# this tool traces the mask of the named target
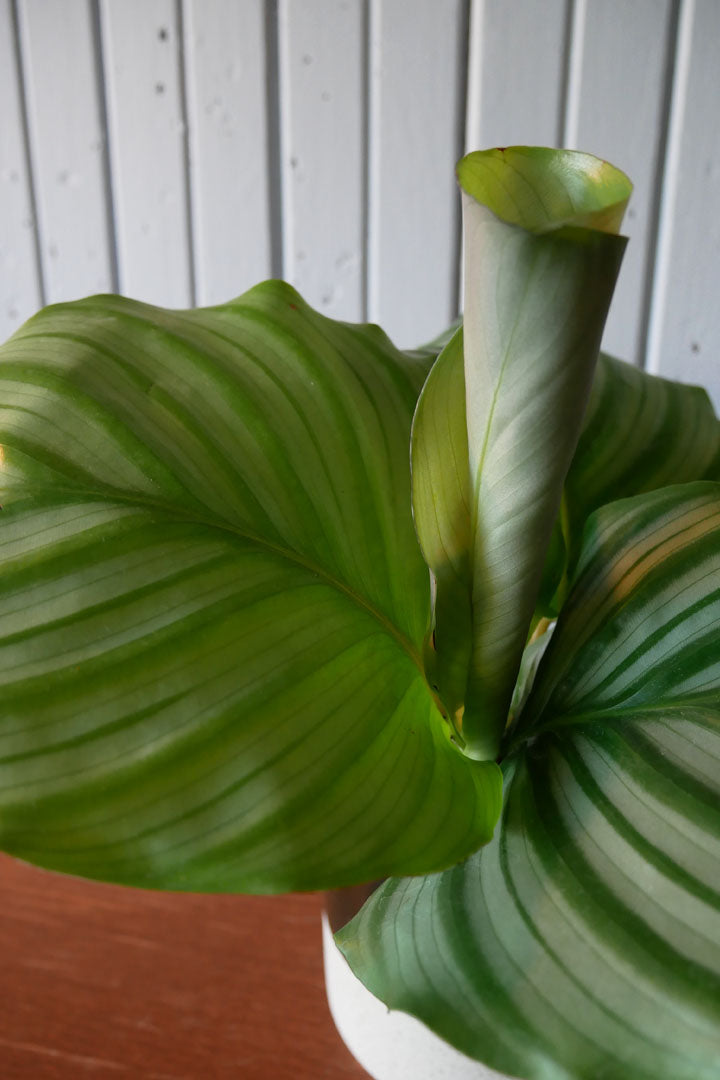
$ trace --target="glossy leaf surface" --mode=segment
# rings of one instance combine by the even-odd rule
[[[178,889],[266,891],[315,888],[449,865],[487,840],[499,810],[500,770],[465,760],[452,741],[422,672],[421,653],[429,618],[428,577],[412,527],[408,454],[410,420],[429,360],[399,353],[376,327],[351,327],[317,316],[288,286],[268,282],[228,305],[190,313],[165,311],[112,296],[46,309],[0,350],[0,441],[3,451],[0,557],[0,840],[9,852],[54,869],[131,884]]]
[[[694,483],[607,505],[591,519],[574,587],[543,660],[508,762],[504,811],[493,842],[461,866],[423,880],[389,881],[340,935],[341,945],[360,978],[391,1007],[412,1012],[459,1049],[510,1075],[537,1080],[712,1080],[720,1053],[720,485]]]

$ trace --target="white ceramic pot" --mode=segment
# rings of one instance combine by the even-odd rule
[[[353,973],[335,943],[327,915],[323,915],[323,943],[326,989],[331,1014],[340,1035],[353,1056],[374,1080],[511,1080],[462,1054],[447,1044],[416,1019],[404,1013],[390,1010],[369,992]]]

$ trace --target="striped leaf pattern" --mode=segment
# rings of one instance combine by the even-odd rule
[[[419,880],[395,880],[386,884],[341,935],[341,944],[357,974],[390,1006],[410,1011],[464,1052],[509,1075],[536,1080],[710,1080],[716,1076],[720,1054],[720,508],[720,484],[699,483],[666,489],[606,506],[591,519],[573,589],[545,655],[506,764],[506,793],[501,823],[492,842],[460,867]]]
[[[562,510],[556,523],[555,544],[546,561],[539,605],[540,614],[554,618],[563,604],[579,553],[584,526],[591,513],[606,503],[670,485],[704,479],[720,480],[720,425],[705,390],[649,374],[601,352],[579,442],[565,482]]]
[[[600,355],[583,429],[565,487],[572,551],[577,556],[583,526],[591,512],[609,502],[666,486],[701,479],[720,479],[720,425],[705,390],[654,376],[606,355]]]
[[[174,889],[266,891],[318,888],[451,865],[488,839],[500,808],[500,770],[468,761],[457,749],[424,676],[421,654],[429,620],[429,584],[411,521],[408,445],[412,412],[430,362],[426,356],[400,354],[377,328],[337,324],[314,313],[290,287],[271,281],[227,305],[194,312],[170,312],[111,296],[46,309],[0,349],[0,443],[3,453],[0,531],[0,840],[6,851],[53,869],[130,884]]]
[[[559,723],[562,716],[578,717],[669,702],[707,700],[717,704],[720,699],[720,488],[712,482],[666,487],[650,494],[610,504],[593,515],[587,527],[576,581],[517,730],[528,732]]]

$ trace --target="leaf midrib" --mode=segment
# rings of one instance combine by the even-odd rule
[[[274,542],[229,522],[180,511],[172,504],[136,495],[127,495],[113,491],[107,492],[68,488],[55,488],[52,495],[63,494],[77,501],[101,501],[107,503],[118,503],[144,510],[156,510],[185,524],[197,524],[229,534],[247,541],[301,567],[309,573],[320,578],[328,585],[347,597],[357,606],[372,616],[385,632],[395,639],[417,668],[425,681],[425,671],[420,652],[411,641],[390,618],[350,585],[331,573],[325,568],[291,548]]]

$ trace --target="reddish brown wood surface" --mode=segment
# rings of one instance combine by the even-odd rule
[[[322,897],[313,894],[278,897],[235,897],[150,893],[90,883],[46,873],[0,856],[0,1080],[227,1080],[364,1080],[366,1074],[352,1059],[333,1027],[324,996],[320,924]]]

